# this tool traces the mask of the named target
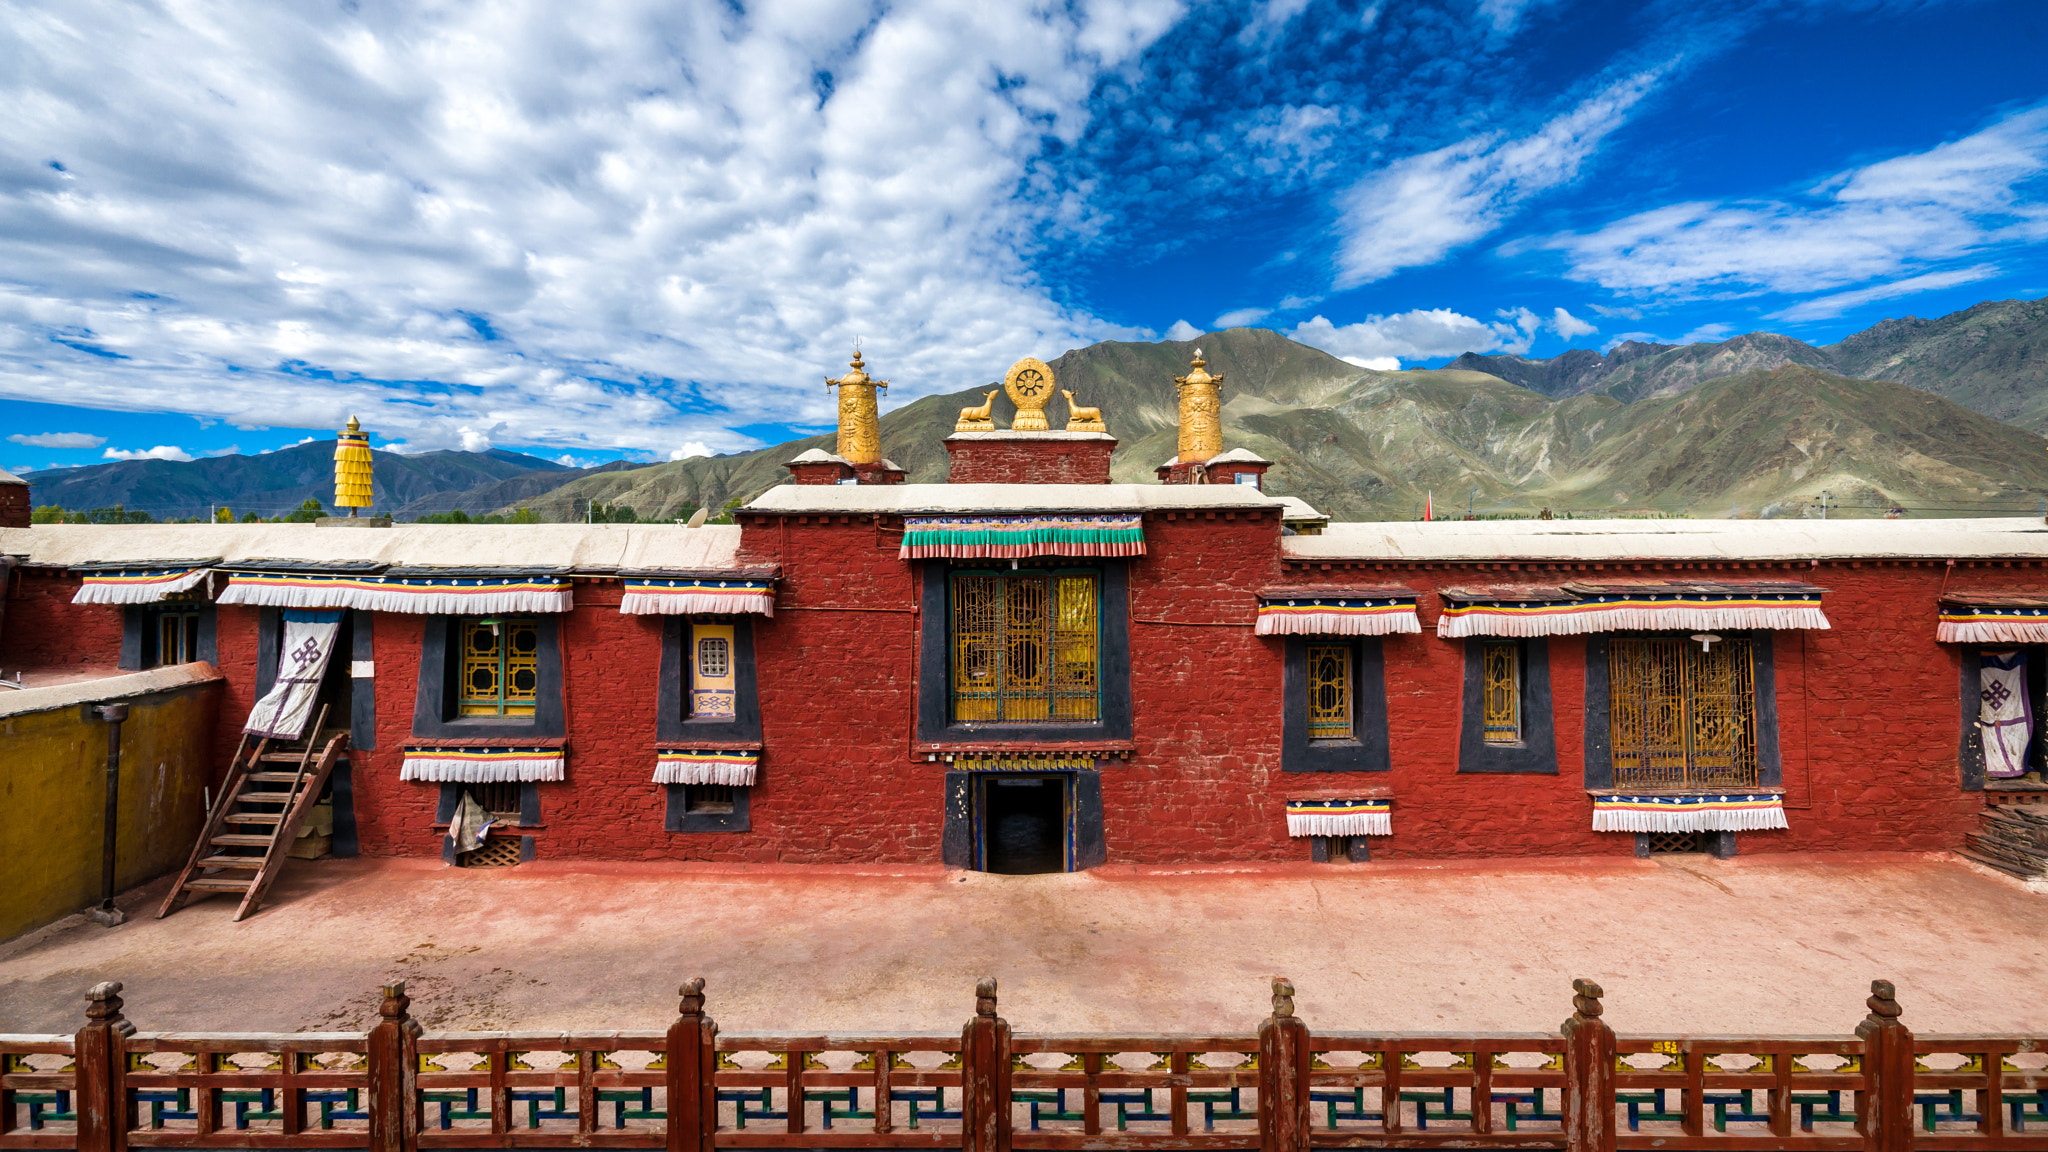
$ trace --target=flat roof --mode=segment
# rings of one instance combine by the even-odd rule
[[[2048,558],[2048,523],[2031,517],[1903,520],[1585,520],[1337,522],[1327,525],[1322,534],[1282,538],[1283,559],[1298,561],[1374,560],[1441,561],[1743,560]]]
[[[1099,512],[1192,509],[1284,509],[1284,502],[1249,485],[1067,484],[958,484],[818,485],[780,484],[744,507],[744,511],[778,514],[824,513],[925,514],[959,514],[1046,511]]]
[[[662,568],[704,570],[735,568],[741,530],[737,525],[706,525],[693,529],[678,525],[398,525],[386,528],[292,524],[64,525],[0,529],[0,552],[23,557],[29,564],[71,567],[113,563],[141,564],[215,557],[222,566],[259,560],[291,561],[314,564],[369,564],[399,567],[541,569],[584,571]]]

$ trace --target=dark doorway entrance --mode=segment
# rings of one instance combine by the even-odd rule
[[[982,839],[986,871],[1003,874],[1057,873],[1067,871],[1067,785],[1065,777],[1055,775],[1027,776],[1000,775],[983,780],[983,816]]]

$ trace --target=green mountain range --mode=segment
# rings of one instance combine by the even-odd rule
[[[1814,515],[1825,501],[1833,514],[1876,515],[1899,506],[1916,516],[2036,512],[2048,491],[2048,350],[2048,301],[1997,301],[1932,320],[1895,318],[1826,347],[1763,331],[1689,346],[1626,342],[1603,354],[1579,348],[1549,359],[1467,353],[1443,368],[1385,372],[1363,369],[1264,329],[1233,329],[1182,342],[1107,342],[1069,351],[1051,363],[1060,385],[1103,413],[1120,442],[1112,467],[1118,482],[1147,482],[1176,449],[1174,376],[1184,374],[1197,347],[1223,379],[1225,442],[1274,460],[1268,490],[1300,496],[1339,518],[1411,518],[1431,496],[1440,512],[1524,515],[1545,507],[1575,514]],[[458,509],[474,515],[530,507],[549,520],[580,520],[592,503],[631,507],[641,519],[668,519],[753,496],[788,479],[783,463],[808,448],[834,449],[832,434],[747,453],[650,465],[622,462],[580,471],[514,452],[375,454],[377,509],[403,519]],[[269,453],[186,462],[134,461],[29,474],[36,503],[83,509],[122,504],[160,517],[203,515],[216,504],[270,516],[331,493],[331,440]],[[978,404],[993,382],[909,403],[881,417],[883,449],[916,482],[941,482],[948,472],[943,442],[963,406]],[[1066,402],[1056,398],[1047,413],[1055,429],[1065,423]],[[996,397],[999,427],[1011,418],[1006,397]]]

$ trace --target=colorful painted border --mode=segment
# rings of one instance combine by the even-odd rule
[[[1598,794],[1593,797],[1593,830],[1636,832],[1738,831],[1788,828],[1781,794],[1731,792],[1718,794],[1670,795],[1631,793]]]
[[[1137,556],[1145,554],[1141,514],[962,516],[906,516],[905,532],[898,556],[902,559],[943,558],[1022,558],[1036,556]]]
[[[1487,635],[1521,637],[1582,634],[1615,630],[1754,629],[1829,629],[1818,594],[1790,593],[1772,595],[1684,593],[1640,595],[1594,594],[1569,602],[1480,601],[1447,604],[1438,619],[1438,636],[1446,638]]]
[[[711,784],[733,786],[752,786],[755,782],[760,751],[728,751],[663,750],[658,752],[653,782],[657,784]]]
[[[767,579],[710,580],[699,578],[670,578],[634,577],[625,579],[620,611],[627,614],[759,614],[773,617],[774,612],[774,581]]]
[[[1255,635],[1325,634],[1361,635],[1417,634],[1422,630],[1416,612],[1416,596],[1368,598],[1350,597],[1260,599]]]

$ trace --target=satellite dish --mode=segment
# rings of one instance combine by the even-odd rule
[[[708,509],[700,507],[690,518],[687,523],[687,527],[692,528],[696,528],[702,526],[706,521],[708,517]]]

